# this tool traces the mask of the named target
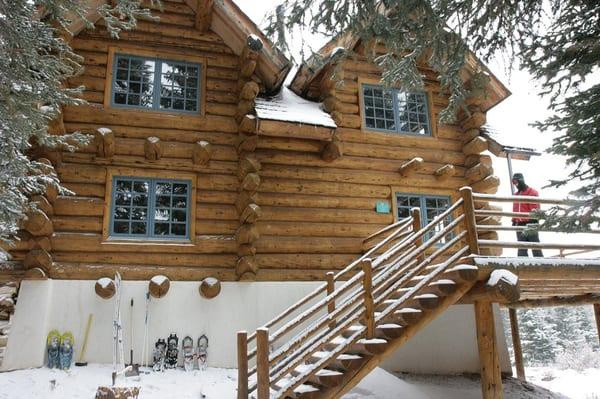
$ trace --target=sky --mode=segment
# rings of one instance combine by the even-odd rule
[[[523,172],[527,184],[537,189],[542,197],[551,198],[564,198],[578,185],[574,184],[559,188],[546,187],[550,179],[555,180],[568,177],[568,169],[564,157],[556,156],[545,152],[551,145],[553,138],[558,135],[554,132],[542,133],[529,125],[533,122],[547,118],[550,114],[548,110],[548,99],[537,95],[538,90],[533,79],[526,71],[514,70],[507,72],[505,65],[501,60],[497,60],[487,65],[494,75],[503,82],[512,94],[502,102],[487,112],[487,124],[498,133],[497,140],[502,144],[506,145],[531,148],[543,154],[528,161],[513,161],[513,172]],[[263,27],[266,17],[282,0],[233,0],[258,26]],[[501,184],[498,190],[498,195],[511,195],[511,190],[506,159],[493,157],[495,174],[501,179]],[[310,36],[310,43],[314,50],[318,50],[329,39],[316,36]],[[541,238],[543,242],[546,237],[554,242],[560,242],[549,233],[542,233]],[[595,242],[595,238],[590,236],[583,239],[587,242]],[[563,236],[560,240],[571,239]]]

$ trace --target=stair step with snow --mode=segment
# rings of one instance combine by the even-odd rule
[[[419,308],[424,310],[428,310],[435,309],[439,305],[440,299],[437,295],[429,293],[427,294],[421,294],[417,295],[411,300],[407,302],[407,306],[415,308]]]
[[[434,294],[438,296],[446,296],[451,294],[455,292],[457,288],[457,284],[453,280],[447,279],[441,279],[436,281],[435,281],[430,284],[426,287],[425,286],[421,292],[425,294],[428,293]]]
[[[399,338],[403,333],[404,329],[401,325],[393,323],[387,323],[376,326],[375,333],[376,331],[376,337],[380,338],[393,339]]]
[[[467,281],[469,282],[477,280],[479,274],[478,267],[473,265],[457,265],[446,271],[443,275],[445,279],[449,279],[455,281]]]
[[[286,398],[301,399],[317,399],[320,395],[321,390],[316,386],[309,383],[304,383],[306,384],[302,384],[294,390],[293,394],[286,396]],[[273,385],[279,390],[284,389],[284,385],[287,385],[291,380],[287,378],[283,378]]]
[[[350,354],[356,354],[368,356],[379,354],[384,352],[387,347],[387,340],[379,338],[372,339],[360,339],[349,347],[346,352]],[[348,340],[343,337],[337,337],[325,345],[327,350],[334,350],[338,345],[346,343]]]
[[[344,354],[340,354],[328,364],[328,368],[345,371],[354,370],[358,368],[363,364],[364,359],[361,355]],[[315,363],[321,360],[325,357],[328,357],[329,352],[324,351],[314,352],[308,361]]]
[[[419,309],[415,308],[411,308],[407,307],[408,308],[403,308],[393,313],[393,319],[399,324],[403,326],[409,326],[417,323],[423,316],[423,311]]]
[[[324,368],[315,373],[310,375],[308,379],[308,382],[323,386],[330,387],[336,386],[340,384],[344,377],[344,373],[334,370]],[[311,367],[310,365],[301,365],[292,371],[292,375],[296,376],[305,374],[310,371]]]

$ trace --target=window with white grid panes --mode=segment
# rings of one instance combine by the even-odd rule
[[[118,106],[181,112],[198,112],[200,108],[200,76],[201,68],[200,64],[182,62],[136,56],[122,55],[116,55],[113,73],[112,105]]]
[[[430,136],[431,134],[427,96],[425,93],[412,93],[406,92],[396,89],[386,89],[380,86],[370,85],[363,85],[363,101],[365,128],[407,134]]]
[[[191,187],[190,181],[139,178],[135,177],[115,177],[113,180],[110,229],[111,236],[116,237],[171,239],[182,239],[189,238],[190,191]]]
[[[425,226],[451,206],[450,197],[446,196],[423,195],[417,194],[412,194],[396,193],[397,215],[398,220],[406,218],[410,216],[410,210],[413,208],[419,208],[421,213],[421,222],[423,228]],[[436,225],[435,230],[426,234],[424,238],[429,239],[445,226],[452,221],[451,215],[448,215],[441,224]],[[453,236],[449,233],[441,242],[445,242]]]

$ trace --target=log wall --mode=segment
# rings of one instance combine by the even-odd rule
[[[73,48],[83,57],[85,72],[68,83],[87,87],[83,95],[90,105],[66,108],[62,114],[65,132],[81,131],[97,135],[93,143],[75,153],[63,153],[52,161],[62,183],[77,195],[58,197],[53,204],[51,247],[51,265],[46,272],[52,278],[91,279],[121,271],[125,279],[145,279],[159,273],[174,279],[195,280],[210,276],[232,281],[240,278],[263,280],[323,280],[326,272],[343,267],[362,252],[362,239],[394,221],[394,213],[375,213],[376,201],[391,203],[395,192],[451,195],[456,200],[458,188],[468,184],[480,185],[483,192],[497,187],[487,157],[478,155],[487,147],[479,142],[472,116],[455,125],[437,125],[436,119],[448,100],[437,94],[439,83],[426,71],[434,136],[419,137],[368,131],[362,129],[359,93],[360,81],[380,79],[380,71],[363,59],[342,62],[344,86],[332,85],[327,71],[310,88],[323,100],[339,127],[334,131],[310,128],[319,135],[306,134],[307,127],[292,123],[253,120],[253,82],[260,88],[260,78],[248,71],[249,52],[237,57],[218,35],[194,29],[195,13],[182,1],[166,1],[160,23],[141,21],[134,32],[122,32],[120,40],[111,39],[103,27],[84,31],[72,40]],[[141,178],[149,173],[196,174],[195,235],[190,243],[122,242],[109,241],[103,232],[109,207],[106,190],[112,167],[137,169]],[[104,106],[110,46],[134,46],[158,52],[164,51],[205,60],[205,108],[203,116],[117,109]],[[37,246],[26,239],[12,253],[21,261]],[[423,159],[418,168],[401,168],[416,157]],[[147,158],[150,144],[154,155]],[[158,138],[149,144],[148,137]]]

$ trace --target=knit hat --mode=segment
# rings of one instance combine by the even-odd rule
[[[517,180],[524,181],[524,177],[522,173],[514,173],[512,177],[512,180]]]

